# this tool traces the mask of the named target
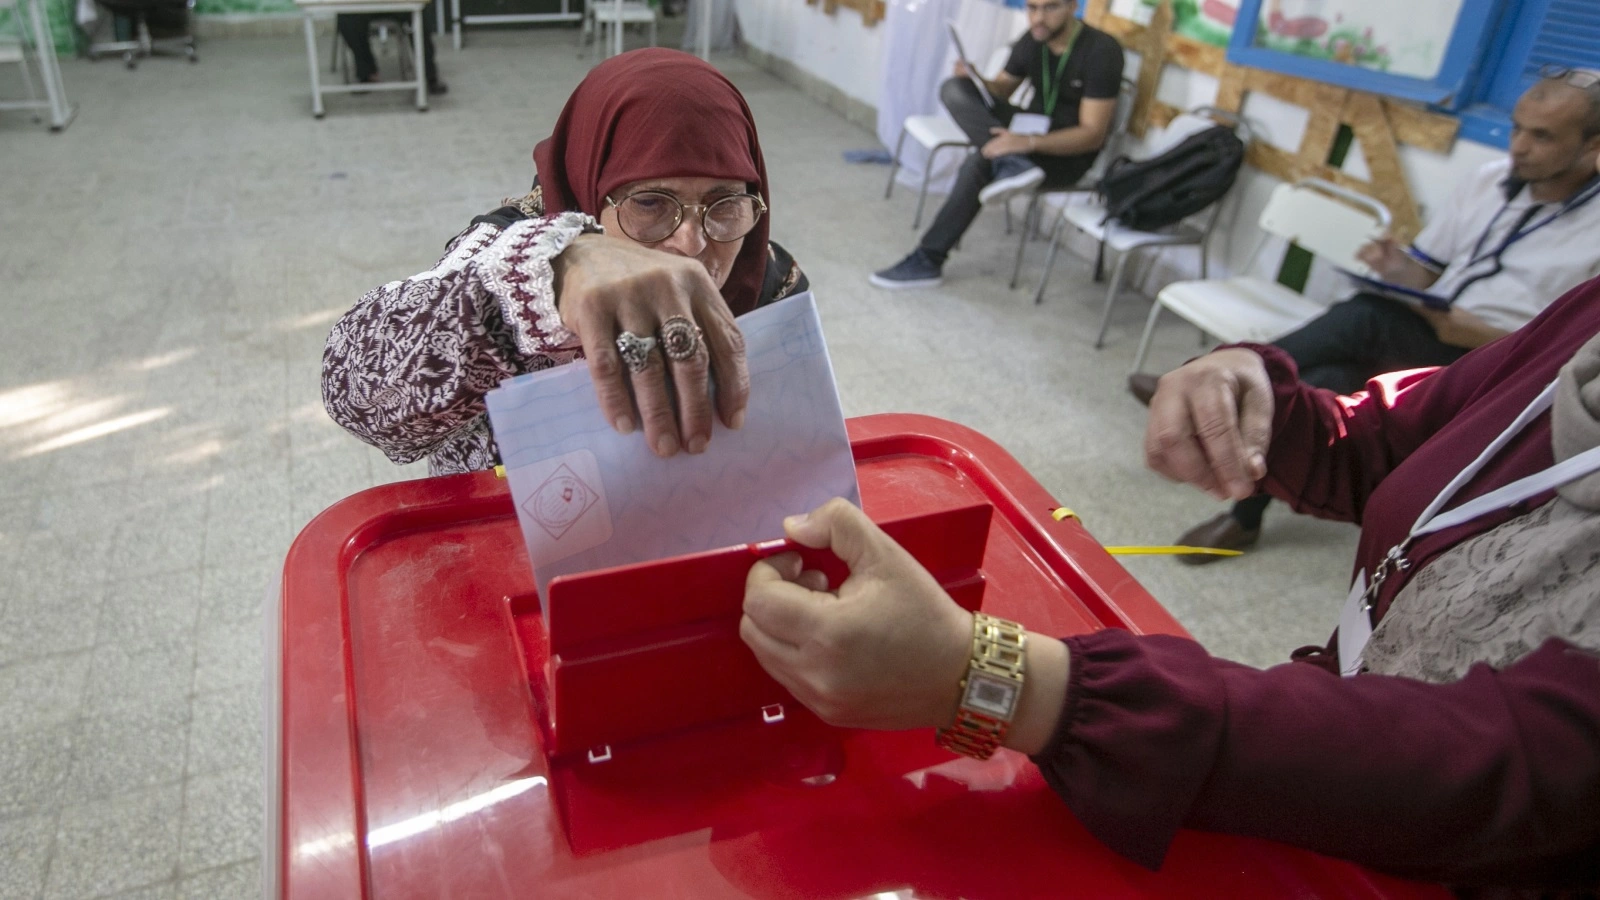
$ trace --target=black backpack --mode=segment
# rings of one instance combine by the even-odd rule
[[[1170,225],[1206,208],[1223,197],[1233,184],[1244,159],[1245,145],[1231,129],[1218,125],[1195,133],[1162,154],[1136,162],[1123,155],[1111,163],[1096,189],[1107,210],[1105,221],[1114,219],[1130,229],[1149,231]]]

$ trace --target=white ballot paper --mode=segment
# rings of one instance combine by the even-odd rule
[[[732,432],[717,422],[705,453],[660,459],[650,451],[641,432],[618,435],[601,413],[586,363],[579,362],[507,380],[487,395],[488,408],[543,606],[549,581],[557,576],[783,537],[782,518],[810,510],[836,495],[860,504],[853,458],[813,296],[808,291],[739,317],[750,370],[750,399],[743,428]]]

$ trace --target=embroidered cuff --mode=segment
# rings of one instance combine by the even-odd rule
[[[549,217],[518,221],[503,230],[480,263],[508,326],[512,329],[518,351],[529,356],[577,344],[577,337],[562,324],[556,306],[552,260],[583,233],[603,233],[596,219],[580,212],[566,212]]]

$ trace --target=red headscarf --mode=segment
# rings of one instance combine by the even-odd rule
[[[560,115],[551,136],[537,145],[533,155],[547,213],[577,210],[598,218],[606,195],[623,185],[651,178],[701,177],[743,180],[764,199],[770,198],[765,167],[751,112],[739,92],[719,71],[697,57],[675,50],[652,48],[623,53],[596,66],[573,92]],[[768,257],[769,217],[763,216],[745,240],[721,293],[735,316],[755,308],[764,279]]]

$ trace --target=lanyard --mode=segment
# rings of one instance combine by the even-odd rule
[[[1405,539],[1390,549],[1376,569],[1363,598],[1363,610],[1370,610],[1378,595],[1378,589],[1390,573],[1407,571],[1412,565],[1405,555],[1416,538],[1458,526],[1490,512],[1510,506],[1583,477],[1600,469],[1600,447],[1591,448],[1549,468],[1505,485],[1447,512],[1440,513],[1443,506],[1522,430],[1552,405],[1558,382],[1552,381],[1499,436],[1486,447],[1475,460],[1453,478],[1419,516]]]
[[[1081,23],[1073,20],[1073,29],[1065,49],[1058,59],[1053,85],[1048,60],[1048,44],[1041,44],[1041,94],[1044,106],[1044,114],[1048,117],[1052,117],[1057,104],[1066,61],[1074,49],[1082,29]]]
[[[1480,235],[1463,269],[1468,269],[1487,260],[1492,260],[1493,268],[1468,278],[1455,288],[1450,299],[1453,303],[1469,287],[1479,281],[1498,275],[1503,270],[1502,255],[1514,244],[1557,220],[1567,213],[1588,203],[1600,194],[1600,177],[1587,183],[1578,193],[1562,204],[1550,215],[1539,221],[1529,224],[1543,208],[1545,204],[1535,204],[1529,208],[1510,230],[1502,241],[1491,251],[1485,252],[1484,247],[1500,218],[1510,207],[1511,197],[1502,205]]]

